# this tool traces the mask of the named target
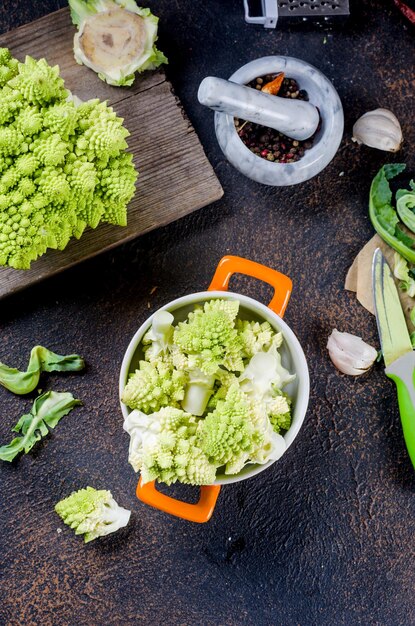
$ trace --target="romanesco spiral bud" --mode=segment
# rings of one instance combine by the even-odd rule
[[[31,137],[39,133],[42,129],[43,123],[43,119],[39,109],[35,106],[28,106],[20,111],[19,115],[16,117],[15,122],[16,127],[24,136]]]
[[[9,81],[9,85],[21,93],[25,100],[31,103],[38,104],[42,106],[56,100],[63,100],[67,97],[68,93],[64,88],[64,81],[59,75],[59,66],[50,67],[44,59],[37,61],[31,57],[27,56],[24,64],[19,64],[18,69],[19,74]]]
[[[63,138],[67,139],[70,135],[74,134],[77,125],[78,115],[77,110],[72,103],[66,102],[64,103],[56,104],[49,108],[44,110],[43,124],[45,128],[49,128],[54,133],[58,133]]]
[[[61,140],[60,136],[57,134],[48,135],[47,133],[43,133],[33,144],[33,153],[40,162],[47,166],[54,166],[61,165],[64,161],[68,150],[65,142]]]

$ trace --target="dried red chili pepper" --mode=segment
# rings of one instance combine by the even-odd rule
[[[281,73],[277,75],[275,79],[270,82],[266,83],[262,88],[261,91],[272,95],[277,95],[280,90],[281,87],[285,76],[284,72],[281,72]]]

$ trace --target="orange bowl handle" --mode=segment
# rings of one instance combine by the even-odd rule
[[[289,277],[275,270],[250,260],[235,256],[224,256],[219,263],[208,290],[215,290],[224,291],[228,290],[230,279],[233,274],[238,273],[253,277],[263,281],[271,285],[274,289],[274,294],[268,305],[271,310],[281,317],[283,317],[285,311],[292,291],[292,282]]]
[[[185,519],[189,521],[201,523],[207,522],[211,518],[220,490],[220,486],[212,485],[200,487],[200,498],[197,504],[191,504],[180,501],[163,494],[156,489],[155,481],[143,484],[141,476],[137,486],[136,495],[141,501],[153,507],[177,517]]]

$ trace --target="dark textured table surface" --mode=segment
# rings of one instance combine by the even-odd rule
[[[161,0],[148,3],[161,18],[160,46],[169,56],[168,74],[225,189],[225,197],[216,204],[0,303],[0,361],[23,366],[35,342],[62,353],[80,351],[89,363],[85,374],[68,377],[47,376],[43,388],[69,389],[84,401],[84,407],[69,415],[36,450],[12,464],[0,466],[1,494],[0,521],[0,625],[96,625],[145,624],[296,625],[415,624],[414,591],[415,479],[403,444],[394,387],[379,366],[369,376],[356,380],[340,375],[329,362],[325,346],[332,327],[358,334],[377,345],[375,321],[343,287],[345,273],[359,249],[373,235],[366,208],[371,177],[390,156],[351,143],[351,125],[361,113],[378,106],[390,107],[402,122],[405,143],[401,158],[414,173],[414,32],[390,1],[355,1],[353,18],[347,26],[324,33],[320,28],[267,31],[244,25],[241,0]],[[136,476],[127,462],[128,437],[123,433],[116,381],[123,353],[133,333],[149,313],[170,299],[206,288],[219,260],[226,253],[244,256],[278,269],[292,277],[295,289],[285,318],[300,338],[310,366],[311,394],[309,410],[299,437],[282,459],[258,477],[223,489],[212,520],[206,525],[190,524],[147,507],[135,499]],[[266,188],[241,177],[223,158],[213,134],[213,115],[196,104],[197,85],[205,75],[226,76],[252,58],[275,53],[301,57],[320,68],[334,83],[344,103],[346,122],[344,139],[337,157],[319,177],[291,189]],[[118,502],[134,511],[129,528],[87,546],[62,524],[52,509],[58,499],[85,485],[111,489]],[[66,5],[63,0],[1,0],[0,31],[10,29]],[[1,442],[9,440],[10,427],[31,402],[0,389],[2,418],[0,424]],[[263,284],[236,279],[231,287],[265,301],[270,293]]]

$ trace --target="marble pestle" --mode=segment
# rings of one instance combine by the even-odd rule
[[[200,84],[198,92],[198,99],[200,103],[214,110],[274,129],[296,140],[306,140],[314,134],[319,124],[319,114],[317,108],[309,102],[298,100],[283,98],[265,93],[255,89],[216,77],[206,77]]]

